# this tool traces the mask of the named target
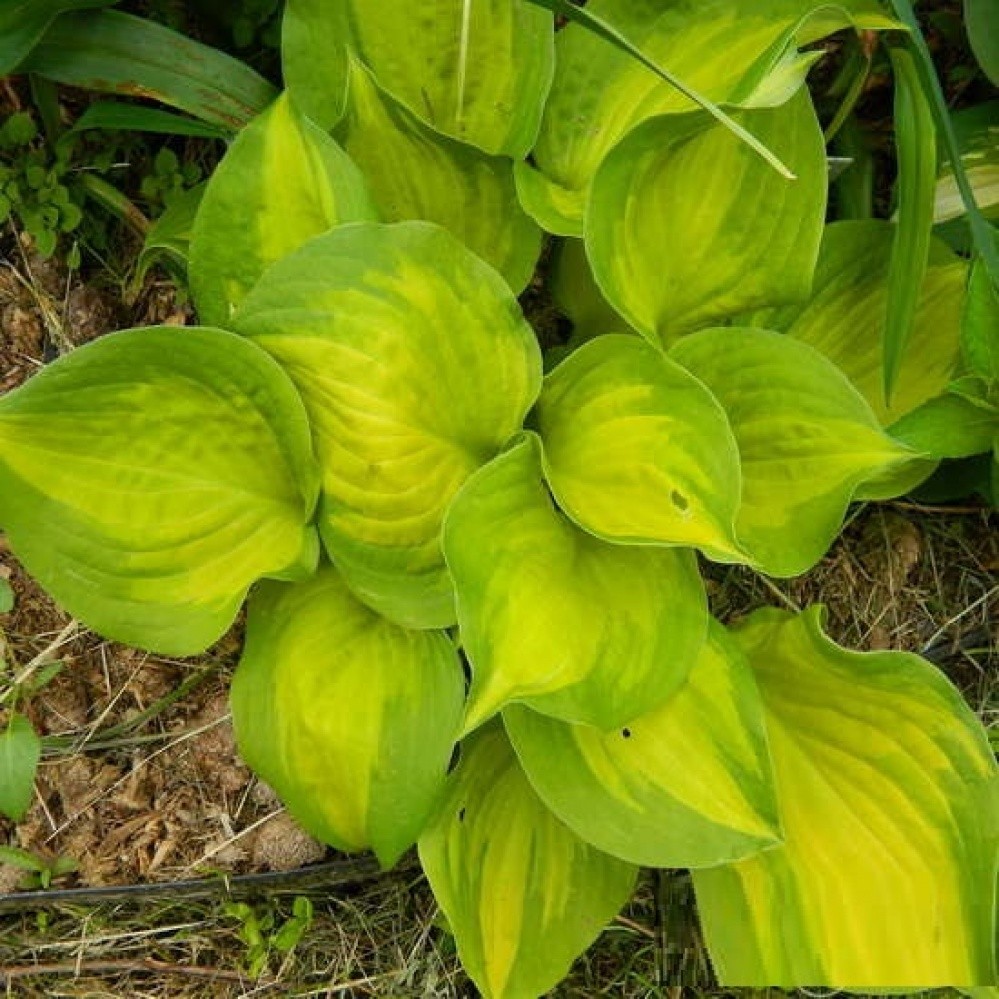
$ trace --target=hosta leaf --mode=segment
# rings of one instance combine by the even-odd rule
[[[265,353],[237,336],[210,329],[151,328],[112,334],[65,356],[0,401],[0,524],[25,567],[68,611],[102,636],[168,655],[198,654],[224,633],[234,619],[250,584],[262,576],[283,574],[316,559],[315,531],[308,526],[319,486],[305,411],[290,381]]]
[[[21,821],[28,810],[33,799],[36,771],[41,755],[42,744],[29,719],[20,714],[12,713],[4,729],[0,731],[0,813],[15,822]]]
[[[43,36],[50,23],[58,16],[67,11],[108,6],[117,0],[7,0],[0,10],[0,76],[5,76],[13,72],[21,61]]]
[[[995,0],[964,0],[963,8],[965,22],[972,49],[980,65],[993,84],[999,87],[999,24],[999,6]]]
[[[469,479],[449,508],[444,531],[445,555],[454,580],[463,648],[471,663],[473,679],[465,729],[476,727],[511,700],[523,700],[547,714],[610,729],[661,704],[683,683],[703,641],[707,624],[706,600],[692,551],[610,545],[577,528],[554,504],[543,479],[538,438],[530,434]]]
[[[312,238],[343,222],[375,220],[376,216],[359,170],[331,137],[298,112],[286,93],[240,133],[211,178],[194,227],[190,253],[192,290],[202,321],[224,325],[265,269]]]
[[[533,999],[551,989],[631,896],[638,868],[602,853],[582,841],[550,812],[531,788],[502,729],[497,723],[479,731],[463,744],[460,764],[449,780],[449,787],[436,819],[420,841],[420,858],[429,882],[455,936],[461,963],[486,999]]]
[[[817,0],[713,0],[664,4],[651,0],[597,0],[586,5],[586,10],[609,22],[653,60],[707,98],[721,104],[758,104],[768,96],[762,88],[776,71],[785,78],[795,48],[853,23],[862,28],[881,29],[895,25],[872,0],[848,0],[832,6]],[[607,154],[629,131],[649,118],[662,114],[693,111],[696,105],[635,58],[581,25],[571,24],[556,35],[556,73],[534,154],[539,173],[532,181],[535,205],[550,205],[553,216],[562,218],[562,226],[551,231],[582,236],[582,220],[590,181]],[[769,98],[780,104],[788,95],[786,87],[775,94],[771,83]],[[744,123],[776,153],[781,154],[766,138],[757,134],[751,120]],[[808,61],[798,64],[797,84]]]
[[[641,865],[663,867],[693,867],[711,865],[748,856],[778,842],[779,831],[759,693],[747,664],[721,626],[714,623],[686,685],[662,706],[609,733],[552,719],[517,704],[504,710],[504,723],[531,783],[543,800],[574,832],[603,851]]]
[[[244,126],[277,96],[274,87],[244,62],[150,20],[116,11],[78,11],[62,15],[50,26],[44,37],[18,69],[64,84],[102,92],[155,99],[232,132]]]
[[[566,239],[561,241],[554,255],[549,279],[552,298],[556,305],[573,323],[572,342],[577,345],[599,335],[618,332],[630,332],[629,323],[611,307],[595,282],[589,262],[586,257],[583,241],[578,239]]]
[[[426,220],[441,225],[504,275],[513,290],[519,293],[529,282],[541,249],[541,231],[521,209],[517,200],[510,160],[487,155],[434,132],[378,88],[366,70],[354,62],[351,75],[350,98],[346,114],[335,134],[363,172],[380,215],[387,221]]]
[[[757,566],[770,576],[793,576],[808,570],[825,554],[838,532],[851,499],[861,482],[896,468],[914,455],[883,432],[870,406],[832,362],[808,345],[769,331],[735,328],[706,330],[679,340],[669,355],[705,384],[725,409],[739,448],[742,472],[742,499],[736,519],[736,535]]]
[[[374,850],[383,866],[390,868],[421,833],[441,793],[460,723],[465,681],[456,651],[444,633],[408,631],[375,614],[351,595],[338,573],[327,565],[310,581],[295,584],[265,583],[252,594],[244,652],[232,686],[233,719],[241,753],[252,768],[278,792],[293,815],[313,836],[344,851]]]
[[[652,345],[636,337],[613,335],[593,339],[561,363],[546,379],[537,409],[547,479],[560,506],[584,529],[611,542],[693,546],[723,560],[744,560],[734,538],[734,523],[741,488],[738,449],[722,408],[701,383]]]
[[[540,390],[541,359],[537,341],[502,278],[437,225],[411,221],[395,225],[360,223],[335,228],[271,267],[234,317],[233,328],[269,351],[290,373],[308,409],[323,475],[320,530],[328,551],[360,598],[399,623],[413,627],[443,627],[455,623],[452,587],[441,552],[441,522],[449,502],[468,476],[495,455],[518,429]]]
[[[542,108],[554,71],[553,15],[521,0],[432,0],[418,4],[402,0],[381,0],[377,3],[348,0],[317,3],[312,0],[290,0],[291,26],[286,25],[285,62],[293,91],[301,87],[308,103],[304,106],[320,120],[334,122],[346,84],[344,70],[352,52],[364,62],[385,90],[434,130],[490,153],[522,158],[530,151],[538,132]]]
[[[887,282],[894,228],[890,222],[868,220],[836,222],[826,227],[811,297],[805,304],[761,312],[752,317],[752,324],[783,332],[814,347],[833,361],[861,392],[885,427],[944,390],[959,361],[960,320],[968,267],[941,242],[934,239],[907,350],[896,381],[890,406],[885,405],[882,374],[882,351],[887,298]]]
[[[893,437],[934,458],[963,458],[991,450],[993,440],[999,431],[999,406],[979,403],[959,394],[952,389],[908,414],[889,429]]]
[[[735,635],[756,674],[763,699],[785,845],[734,865],[694,872],[699,909],[714,967],[724,985],[826,985],[845,987],[974,985],[995,982],[995,904],[999,835],[999,801],[996,764],[980,723],[943,675],[918,656],[897,652],[856,653],[839,648],[821,632],[819,607],[798,617],[774,610],[758,611]]]
[[[744,310],[808,297],[823,227],[827,181],[823,138],[809,95],[804,89],[784,107],[748,112],[738,116],[797,173],[794,182],[781,177],[725,128],[699,115],[657,117],[636,128],[607,157],[596,175],[587,212],[586,247],[597,282],[613,307],[644,335],[667,344],[682,334]]]

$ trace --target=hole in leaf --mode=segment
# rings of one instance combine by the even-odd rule
[[[466,814],[466,810],[463,806],[458,813],[458,821],[463,822]]]
[[[670,500],[677,509],[682,512],[686,512],[689,508],[689,500],[681,493],[675,489],[670,492]]]
[[[631,737],[631,732],[629,728],[624,728],[621,733],[623,738],[627,739]]]

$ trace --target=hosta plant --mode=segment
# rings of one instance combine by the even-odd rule
[[[990,282],[939,240],[928,239],[914,292],[897,312],[898,222],[842,219],[827,225],[825,142],[804,78],[817,53],[802,47],[844,27],[886,32],[897,46],[903,29],[877,2],[589,3],[596,22],[555,31],[552,15],[520,0],[429,4],[289,1],[283,43],[288,90],[239,133],[203,195],[190,233],[189,278],[204,327],[118,332],[62,358],[0,401],[0,525],[27,568],[65,608],[104,636],[168,655],[195,655],[224,634],[248,597],[245,646],[231,698],[240,751],[308,831],[341,851],[372,850],[387,868],[414,845],[471,977],[486,997],[517,999],[545,993],[628,899],[640,867],[691,868],[707,947],[723,984],[907,989],[995,984],[999,777],[983,728],[944,676],[917,655],[843,650],[824,633],[822,611],[760,610],[730,628],[711,617],[697,557],[786,578],[813,568],[835,539],[851,501],[900,495],[927,477],[946,452],[933,409],[972,406],[978,441],[997,434],[987,364],[996,351]],[[546,357],[516,298],[535,273],[545,230],[560,240],[540,273],[576,331]],[[884,333],[887,316],[904,325],[906,350],[886,387]],[[686,97],[621,46],[686,74]]]

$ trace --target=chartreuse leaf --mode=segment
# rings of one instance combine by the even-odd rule
[[[102,92],[155,99],[229,131],[237,131],[266,108],[277,95],[273,86],[245,63],[150,20],[115,11],[76,11],[58,17],[19,69],[65,84]]]
[[[807,91],[803,90],[783,107],[747,112],[740,117],[794,169],[799,179],[790,182],[773,171],[726,129],[698,115],[657,117],[636,128],[609,154],[596,174],[587,212],[586,247],[596,280],[611,305],[637,330],[657,342],[668,344],[680,335],[747,309],[805,299],[809,293],[823,229],[827,183],[823,137]]]
[[[685,686],[662,705],[612,732],[555,720],[520,705],[509,706],[502,715],[508,732],[532,786],[554,813],[579,836],[603,851],[638,864],[659,867],[707,867],[751,855],[778,842],[779,830],[759,693],[748,665],[722,627],[714,622]]]
[[[826,227],[811,297],[803,304],[757,313],[751,324],[783,332],[812,346],[834,361],[866,399],[884,427],[943,391],[959,363],[960,322],[967,277],[967,265],[938,240],[933,240],[910,338],[894,388],[890,407],[884,403],[882,368],[884,327],[887,308],[888,269],[895,228],[890,222],[867,220],[837,222]]]
[[[444,552],[454,581],[463,648],[472,666],[473,683],[464,727],[475,728],[510,701],[523,701],[549,715],[611,729],[663,703],[683,683],[704,639],[707,622],[706,600],[693,553],[686,550],[610,545],[582,531],[557,509],[544,483],[538,438],[531,433],[470,478],[453,501],[445,521]]]
[[[784,844],[736,864],[693,873],[700,915],[715,969],[723,985],[827,985],[846,987],[975,985],[995,982],[995,901],[999,852],[999,791],[996,764],[981,724],[942,674],[918,656],[897,652],[856,653],[840,648],[822,633],[820,607],[796,616],[770,609],[757,612],[733,635],[751,663],[763,696]]]
[[[584,529],[611,542],[692,546],[724,561],[745,559],[734,538],[734,524],[741,488],[738,448],[722,407],[701,383],[655,347],[636,336],[612,335],[594,339],[574,352],[547,376],[537,407],[546,478],[561,508]]]
[[[934,458],[965,458],[991,450],[993,440],[999,432],[999,390],[993,389],[990,394],[986,381],[976,376],[966,376],[950,387],[949,391],[909,413],[889,429],[893,437]],[[964,388],[976,386],[979,390],[965,395]]]
[[[794,576],[808,570],[825,554],[840,529],[847,508],[860,483],[898,467],[914,454],[883,432],[870,406],[833,363],[809,345],[769,331],[733,327],[708,330],[680,339],[668,355],[704,383],[725,409],[739,448],[742,473],[742,497],[735,523],[738,540],[761,570],[772,576]]]
[[[67,11],[107,6],[117,0],[7,0],[0,9],[0,77],[13,72],[21,61],[41,38],[52,21],[61,14]]]
[[[499,723],[479,731],[463,743],[461,761],[452,776],[438,815],[419,842],[421,863],[455,938],[461,963],[486,999],[532,999],[550,990],[632,895],[638,868],[592,848],[561,823],[532,790]]]
[[[0,813],[16,822],[22,819],[30,807],[34,792],[35,775],[41,755],[41,742],[30,721],[21,714],[12,713],[4,730],[0,732]]]
[[[231,625],[250,585],[259,578],[308,568],[318,553],[314,529],[308,526],[318,494],[318,474],[310,443],[306,413],[289,379],[266,353],[237,336],[210,329],[151,328],[112,334],[66,355],[0,401],[0,526],[29,572],[66,610],[103,636],[171,656],[201,653]]]
[[[359,170],[335,141],[298,111],[286,93],[240,133],[210,180],[194,226],[190,252],[192,290],[202,321],[224,325],[266,268],[307,241],[341,223],[377,219]]]
[[[897,46],[889,49],[895,77],[895,126],[898,163],[897,200],[897,218],[888,275],[887,313],[884,336],[884,368],[883,381],[886,404],[890,402],[910,338],[929,256],[932,232],[937,171],[937,143],[933,111],[923,88],[914,58],[907,48]]]
[[[536,339],[503,279],[440,227],[422,222],[393,224],[359,223],[338,227],[273,265],[246,299],[231,325],[277,358],[295,382],[308,410],[324,479],[319,528],[327,548],[357,596],[390,618],[409,627],[446,627],[456,622],[452,589],[440,546],[443,513],[462,483],[517,433],[540,388],[541,358]]]
[[[346,69],[352,54],[360,58],[387,92],[432,129],[489,153],[521,158],[531,150],[538,132],[543,104],[554,72],[554,32],[552,15],[521,0],[431,0],[417,5],[405,0],[382,0],[378,3],[349,0],[316,3],[311,0],[290,0],[291,24],[286,23],[284,59],[293,91],[302,90],[307,110],[321,121],[334,123],[347,85]]]
[[[523,291],[532,276],[541,248],[541,231],[518,205],[510,160],[488,155],[434,132],[379,88],[368,72],[357,62],[352,63],[350,95],[346,114],[335,134],[363,172],[377,208],[385,221],[426,220],[447,228],[471,250],[502,273],[515,292]]]
[[[550,289],[554,303],[573,323],[572,344],[578,345],[599,335],[616,332],[630,332],[629,323],[611,307],[595,282],[582,239],[569,239],[560,240],[553,257],[549,273]]]
[[[460,723],[465,681],[456,651],[444,633],[410,631],[388,622],[355,599],[335,569],[326,565],[313,579],[297,584],[263,583],[251,596],[245,649],[231,689],[233,718],[240,750],[249,765],[278,792],[291,812],[311,834],[343,851],[373,850],[384,867],[392,866],[420,835],[440,795]]]
[[[709,0],[703,2],[662,4],[653,0],[595,0],[579,13],[595,15],[703,99],[727,105],[781,104],[789,95],[786,76],[798,46],[850,25],[877,30],[897,26],[873,0],[847,0],[833,6],[817,0]],[[545,227],[558,234],[582,236],[585,206],[590,182],[609,151],[631,130],[652,116],[694,111],[698,104],[630,53],[582,23],[572,23],[556,35],[556,72],[534,154],[537,171],[521,166],[518,177],[525,204]],[[779,150],[755,129],[753,119],[739,121],[786,164]],[[798,60],[791,87],[799,85],[811,59]],[[781,78],[782,87],[773,87],[774,74]]]

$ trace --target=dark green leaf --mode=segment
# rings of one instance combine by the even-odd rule
[[[7,729],[0,734],[0,812],[15,821],[20,821],[30,806],[33,794],[35,774],[41,751],[41,743],[28,718],[14,713],[10,718]]]
[[[147,132],[160,134],[210,138],[226,138],[231,134],[229,130],[201,121],[195,120],[160,109],[142,105],[113,101],[99,101],[90,105],[74,126],[74,131],[97,129]]]
[[[992,82],[999,87],[999,0],[964,0],[964,19],[972,49],[982,69]]]
[[[0,77],[12,72],[39,41],[53,20],[65,11],[107,6],[118,0],[4,0],[0,5]]]
[[[269,104],[277,94],[273,86],[242,62],[151,21],[118,12],[94,11],[68,14],[55,21],[21,68],[64,84],[105,92],[155,99],[229,131],[240,129]]]

